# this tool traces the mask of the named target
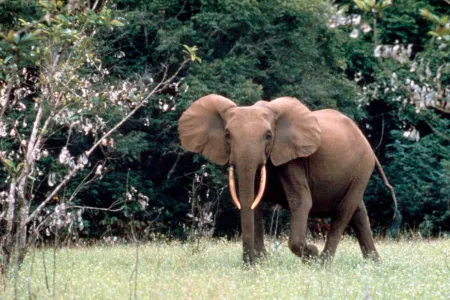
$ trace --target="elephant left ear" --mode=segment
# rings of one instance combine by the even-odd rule
[[[273,148],[270,156],[273,164],[276,166],[286,163],[291,160],[301,157],[306,157],[312,154],[317,150],[321,143],[321,132],[318,121],[312,112],[302,103],[298,99],[290,97],[281,97],[269,102],[260,101],[255,105],[261,105],[266,107],[273,111],[277,119]]]

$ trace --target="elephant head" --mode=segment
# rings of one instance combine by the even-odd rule
[[[244,107],[239,107],[232,101],[222,96],[212,94],[203,97],[194,102],[183,114],[178,122],[179,134],[182,146],[192,152],[201,153],[214,163],[221,165],[229,164],[229,186],[233,201],[240,210],[244,251],[244,261],[252,263],[254,255],[254,215],[253,210],[258,204],[262,197],[265,186],[266,170],[265,166],[268,158],[276,167],[296,158],[309,156],[317,150],[321,141],[321,133],[317,119],[308,108],[295,98],[285,97],[279,98],[270,102],[260,101],[252,106]],[[262,174],[258,192],[255,199],[255,180],[258,170]],[[235,190],[234,171],[237,167],[239,182],[239,197]]]

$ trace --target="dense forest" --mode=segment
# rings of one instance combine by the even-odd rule
[[[39,240],[60,233],[69,238],[126,238],[136,233],[144,239],[160,235],[184,238],[194,231],[221,236],[239,233],[239,214],[230,201],[225,169],[209,163],[204,157],[187,152],[179,144],[177,122],[182,112],[195,100],[209,93],[221,94],[241,105],[250,105],[261,99],[269,100],[281,96],[298,97],[311,109],[334,108],[353,118],[369,140],[397,194],[400,218],[392,224],[392,199],[377,175],[373,176],[364,197],[375,233],[385,234],[394,226],[407,232],[416,230],[423,236],[446,234],[450,231],[450,29],[448,17],[450,7],[446,1],[422,0],[375,1],[271,0],[181,0],[49,1],[0,0],[0,159],[0,231],[5,252],[12,232],[24,231],[23,244],[27,244],[26,231]],[[264,202],[266,228],[272,232],[274,207]],[[286,228],[284,212],[280,212],[278,231]]]

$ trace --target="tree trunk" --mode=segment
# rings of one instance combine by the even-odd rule
[[[10,186],[8,199],[8,203],[6,221],[6,230],[0,241],[1,245],[1,254],[3,258],[1,264],[1,273],[6,274],[9,266],[11,257],[13,250],[14,241],[13,237],[15,226],[15,220],[16,196],[16,180],[14,177],[11,181]]]
[[[27,250],[27,220],[29,212],[29,201],[26,197],[27,177],[24,177],[19,184],[17,193],[19,200],[19,209],[20,217],[17,222],[18,224],[17,230],[18,240],[18,245],[16,245],[18,253],[18,260],[19,258],[18,264],[21,265],[26,254]]]

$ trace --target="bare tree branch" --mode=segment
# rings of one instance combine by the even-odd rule
[[[28,145],[27,158],[27,164],[34,162],[33,156],[34,156],[35,145],[37,140],[39,130],[39,126],[42,118],[43,112],[43,108],[41,104],[40,104],[38,108],[38,113],[37,111],[35,122],[34,122],[32,131]]]
[[[188,62],[187,58],[171,76],[167,78],[167,69],[162,79],[144,99],[140,101],[138,105],[121,120],[99,139],[89,150],[85,152],[86,156],[89,157],[93,152],[101,143],[103,139],[108,137],[116,130],[135,114],[135,112],[139,109],[155,94],[161,91],[168,86],[184,67]],[[53,198],[76,174],[78,170],[77,168],[72,168],[64,178],[46,198],[33,212],[26,220],[25,225],[32,221],[37,215]]]
[[[376,151],[381,145],[383,140],[384,134],[384,130],[385,132],[384,127],[385,127],[384,114],[382,114],[382,128],[381,135],[378,145],[375,147],[374,151]]]
[[[99,164],[100,163],[96,163],[94,167],[91,170],[80,183],[75,189],[74,191],[67,201],[67,203],[71,203],[76,196],[82,189],[85,186],[91,183],[97,179],[99,178],[96,176],[94,176],[91,180],[87,180],[87,178],[89,178],[96,169]]]
[[[77,172],[77,168],[72,168],[69,172],[60,183],[47,197],[31,214],[26,220],[25,225],[26,225],[34,219],[37,215],[53,198],[59,191],[62,188],[68,183]]]
[[[433,131],[434,132],[442,138],[447,140],[450,141],[450,137],[444,134],[438,130],[433,126],[430,123],[430,122],[425,119],[423,119],[424,121]]]
[[[159,92],[167,86],[178,74],[182,70],[189,60],[185,60],[176,71],[172,76],[166,79],[166,72],[163,77],[163,81],[157,84],[155,88],[142,100],[140,101],[138,105],[119,122],[105,134],[86,152],[86,156],[90,156],[94,150],[98,147],[103,139],[108,137],[116,130],[135,114],[137,110],[138,110],[155,94]]]
[[[41,23],[45,22],[47,20],[52,16],[48,15],[45,15],[45,16],[38,20],[33,22],[27,26],[16,32],[16,34],[21,34],[32,29]]]
[[[127,205],[124,205],[117,209],[114,209],[112,208],[114,204],[107,208],[94,207],[88,206],[84,206],[72,205],[67,208],[76,208],[81,209],[94,210],[103,211],[114,212],[118,212],[123,210],[126,206]]]
[[[434,106],[427,106],[430,107],[436,110],[446,114],[450,114],[450,111],[448,110],[446,110],[438,106],[432,105]]]
[[[169,180],[172,175],[179,161],[181,156],[182,156],[182,153],[177,153],[177,156],[175,161],[167,175],[166,179]]]

